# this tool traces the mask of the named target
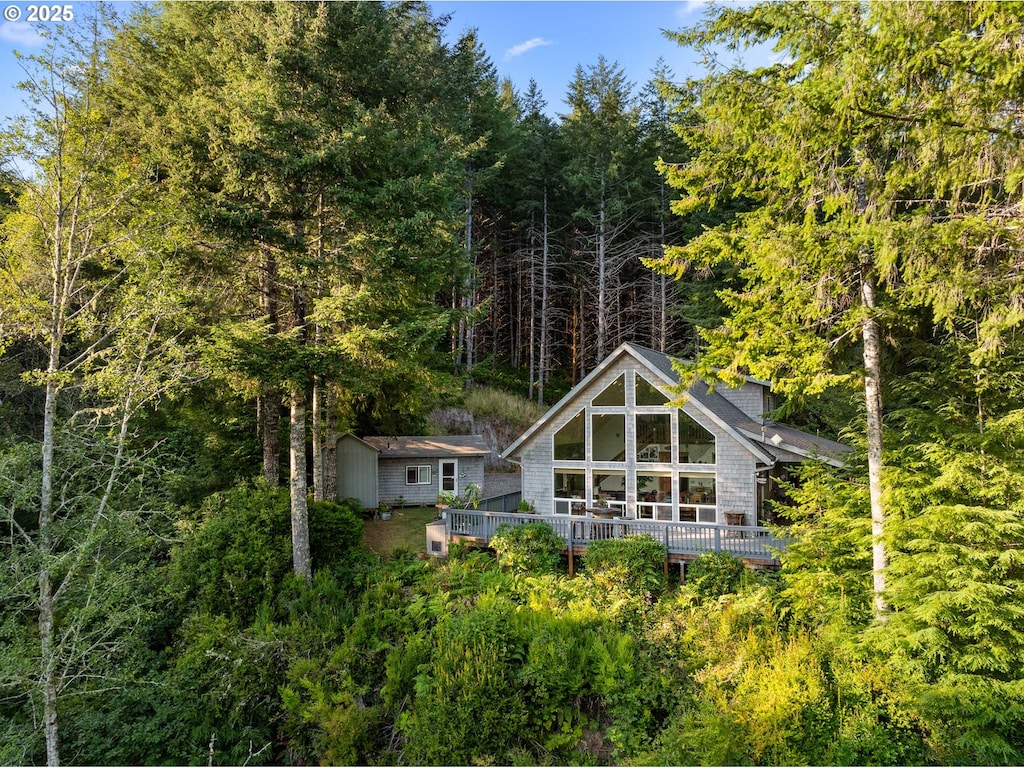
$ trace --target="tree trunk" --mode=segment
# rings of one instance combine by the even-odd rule
[[[313,490],[313,497],[315,501],[323,501],[325,497],[324,478],[324,445],[322,427],[322,390],[321,377],[314,375],[313,381],[311,408],[311,426]]]
[[[308,517],[306,444],[306,395],[305,384],[293,381],[290,386],[289,475],[293,562],[294,573],[304,578],[307,584],[312,583]],[[297,341],[302,347],[308,343],[306,319],[307,309],[307,296],[305,287],[297,278],[292,287],[291,301],[292,305],[292,327],[297,330]],[[306,254],[305,231],[305,222],[300,211],[296,211],[294,219],[295,237],[303,243],[298,253]]]
[[[49,565],[53,554],[53,466],[58,387],[55,377],[60,368],[62,343],[67,293],[64,289],[60,230],[59,225],[54,252],[55,276],[61,276],[53,282],[49,354],[44,404],[40,496],[39,533],[39,550],[41,566],[38,579],[39,589],[39,634],[44,706],[43,719],[47,761],[48,766],[59,766],[58,691],[54,639],[56,613]]]
[[[270,487],[278,486],[280,478],[280,440],[279,435],[281,411],[281,394],[269,383],[261,382],[258,404],[259,424],[262,451],[263,477]],[[273,335],[279,333],[279,306],[277,264],[276,257],[272,249],[265,244],[261,247],[263,261],[260,271],[260,292],[261,310],[267,316],[268,332]]]
[[[277,487],[280,479],[280,451],[279,428],[281,403],[277,392],[270,384],[262,383],[258,406],[262,452],[263,477],[269,487]]]
[[[606,291],[606,216],[605,181],[602,175],[597,251],[598,269],[598,295],[596,341],[596,359],[599,363],[604,359],[606,335],[607,331]]]
[[[305,415],[306,407],[304,390],[298,386],[293,386],[290,395],[290,487],[293,569],[295,574],[304,578],[309,585],[312,580],[308,517],[305,447]]]
[[[466,365],[464,387],[468,391],[471,385],[473,367],[475,363],[475,329],[472,321],[469,316],[476,305],[475,298],[476,259],[474,255],[473,230],[473,224],[474,180],[471,168],[467,177],[467,202],[465,222],[465,244],[467,263],[473,263],[473,268],[467,276],[464,287],[464,292],[462,304],[465,314],[463,319],[464,327],[464,352]]]
[[[39,582],[40,588],[39,625],[44,707],[43,719],[47,761],[47,766],[58,766],[60,762],[59,756],[58,701],[58,689],[56,669],[56,657],[54,651],[54,631],[55,609],[49,570],[45,566],[40,573]]]
[[[323,454],[324,465],[323,469],[324,485],[324,499],[333,500],[337,499],[337,461],[336,446],[339,435],[337,431],[338,425],[336,402],[336,394],[328,387],[325,393],[325,442]]]
[[[540,326],[540,335],[537,378],[538,382],[538,405],[545,405],[544,392],[547,354],[548,316],[548,282],[549,260],[549,229],[548,194],[546,184],[543,192],[542,253]]]
[[[884,596],[886,584],[886,570],[888,563],[883,537],[885,516],[882,495],[883,443],[882,416],[881,375],[880,367],[881,351],[880,329],[873,313],[876,306],[874,281],[867,272],[866,268],[862,268],[861,286],[862,302],[867,311],[862,328],[864,350],[866,415],[867,421],[869,490],[872,526],[872,571],[873,575],[874,611],[876,619],[884,621],[888,609]]]
[[[536,257],[535,228],[535,222],[531,213],[528,253],[529,259],[527,274],[529,285],[529,381],[528,397],[532,401],[538,389],[537,360],[536,348],[537,338],[537,282],[535,278],[536,268],[535,261]]]
[[[668,342],[667,284],[668,276],[662,272],[659,276],[660,287],[659,304],[659,343],[656,349],[665,354]],[[660,223],[659,258],[664,256],[667,239],[665,218],[666,200],[666,186],[663,177],[660,185],[661,219]]]

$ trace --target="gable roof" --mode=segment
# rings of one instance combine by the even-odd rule
[[[492,452],[483,436],[477,435],[467,436],[366,436],[361,440],[375,449],[382,458],[414,458],[486,456]]]
[[[843,444],[783,425],[765,421],[749,416],[719,393],[710,389],[703,381],[697,380],[686,391],[687,402],[707,416],[765,464],[773,464],[778,460],[773,448],[810,458],[815,457],[835,466],[842,465],[841,456],[850,449]],[[664,389],[680,385],[680,376],[673,366],[673,358],[661,352],[634,344],[625,343],[607,357],[519,438],[500,455],[507,459],[565,407],[574,401],[591,382],[625,355],[631,356],[641,369],[645,369],[652,382]],[[768,382],[748,377],[749,382],[768,387]]]

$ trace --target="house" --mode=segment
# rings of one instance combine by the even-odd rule
[[[622,344],[501,455],[522,466],[522,498],[533,501],[537,513],[548,515],[584,514],[606,505],[609,512],[628,519],[744,525],[757,525],[762,519],[762,508],[789,465],[815,458],[839,467],[846,445],[773,422],[767,415],[774,408],[769,383],[748,377],[740,387],[720,386],[713,390],[699,380],[688,389],[682,407],[670,405],[680,378],[667,355],[637,345]]]
[[[434,505],[441,492],[448,491],[461,495],[471,482],[482,488],[484,480],[484,461],[492,453],[482,436],[412,436],[390,437],[370,436],[362,438],[347,433],[337,440],[337,491],[339,499],[356,498],[367,508],[376,508],[380,502],[392,504],[397,502],[416,505]]]

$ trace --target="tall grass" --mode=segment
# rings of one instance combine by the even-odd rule
[[[463,406],[477,417],[503,421],[522,430],[527,429],[544,414],[545,409],[535,403],[524,398],[504,391],[489,387],[476,387],[465,394]]]

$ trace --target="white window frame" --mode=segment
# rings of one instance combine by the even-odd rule
[[[406,465],[406,485],[430,485],[432,482],[432,476],[431,465],[426,464],[422,465]],[[417,479],[415,482],[410,482],[410,471],[415,470]]]
[[[439,494],[449,492],[458,495],[459,477],[459,464],[458,459],[450,458],[439,459],[438,470],[438,490]],[[446,475],[444,471],[446,464],[452,465],[452,475]],[[445,480],[451,480],[452,488],[445,488]]]

